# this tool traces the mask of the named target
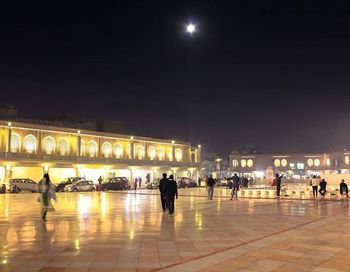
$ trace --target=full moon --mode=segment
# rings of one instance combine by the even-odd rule
[[[187,32],[191,34],[195,32],[196,32],[196,26],[193,24],[188,24],[186,28]]]

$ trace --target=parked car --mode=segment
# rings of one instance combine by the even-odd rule
[[[151,182],[147,183],[146,188],[147,189],[158,189],[159,187],[160,179],[155,179]]]
[[[69,185],[66,185],[64,189],[66,191],[74,192],[83,191],[95,191],[96,189],[95,184],[92,182],[94,181],[84,180],[78,180]]]
[[[116,190],[126,190],[130,189],[130,187],[128,179],[125,177],[113,177],[115,178],[110,178],[104,181],[101,185],[101,191]]]
[[[217,179],[216,185],[219,186],[224,186],[228,187],[229,185],[229,181],[226,179],[219,179],[218,181]]]
[[[10,192],[17,193],[23,191],[28,191],[33,193],[38,191],[37,190],[38,184],[34,181],[30,179],[26,178],[17,178],[13,179],[10,179],[9,183],[10,185]]]
[[[83,177],[70,177],[63,180],[63,181],[56,185],[55,186],[55,191],[58,192],[63,192],[66,186],[72,184],[74,182],[81,180],[87,180]]]
[[[178,179],[177,177],[177,182],[178,188],[190,188],[197,187],[197,183],[193,180],[189,178],[185,177],[179,177]]]

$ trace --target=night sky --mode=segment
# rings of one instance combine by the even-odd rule
[[[339,2],[293,1],[115,1],[110,4],[97,1],[93,4],[67,5],[60,1],[39,4],[11,5],[2,4],[0,11],[0,105],[16,105],[23,117],[38,118],[65,113],[108,120],[121,120],[125,122],[128,132],[138,135],[165,137],[172,139],[190,140],[194,144],[202,144],[208,152],[229,152],[235,147],[243,149],[251,143],[261,152],[313,152],[350,147],[350,5],[343,1]],[[190,22],[198,24],[198,32],[192,36],[185,33],[185,25]]]

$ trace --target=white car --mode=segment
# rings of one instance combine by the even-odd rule
[[[96,191],[96,188],[94,183],[92,182],[94,181],[85,180],[81,180],[79,181],[73,182],[72,184],[65,186],[64,191],[72,192],[85,191]]]

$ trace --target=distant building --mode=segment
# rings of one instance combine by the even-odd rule
[[[278,173],[283,174],[285,178],[297,180],[298,179],[307,179],[314,175],[318,175],[325,178],[329,181],[336,183],[344,176],[350,183],[350,152],[344,151],[339,152],[325,153],[282,154],[243,154],[236,152],[230,153],[229,158],[230,164],[229,168],[232,172],[236,172],[242,175],[247,175],[253,178],[262,179],[267,179],[271,180],[271,175]]]

